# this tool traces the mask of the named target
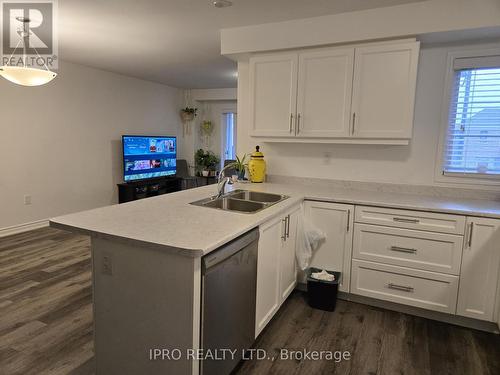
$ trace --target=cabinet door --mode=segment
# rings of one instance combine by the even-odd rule
[[[300,206],[292,210],[287,217],[286,237],[282,242],[280,261],[280,291],[281,303],[288,297],[295,287],[297,282],[297,273],[295,252],[296,248],[297,227],[299,216],[301,212]]]
[[[297,72],[298,56],[295,52],[290,54],[280,54],[255,57],[250,59],[250,100],[249,104],[250,112],[251,135],[258,136],[294,136],[295,130],[296,97],[297,87]]]
[[[357,48],[356,47],[352,107],[352,131],[353,137],[360,138],[411,138],[413,125],[413,118],[419,46],[418,42],[396,44]]]
[[[494,312],[499,273],[500,261],[500,220],[481,218],[473,218],[469,217],[467,220],[467,232],[466,241],[463,252],[462,263],[457,311],[458,315],[489,321],[495,321]]]
[[[279,284],[280,280],[279,276],[280,268],[280,253],[282,237],[284,233],[284,227],[281,217],[265,224],[260,227],[260,235],[258,249],[257,280],[256,309],[256,331],[255,336],[257,337],[262,330],[271,319],[279,307],[280,301]]]
[[[326,235],[326,239],[314,253],[311,262],[312,267],[320,268],[332,271],[338,271],[342,272],[342,277],[339,289],[344,292],[349,292],[350,286],[353,223],[354,206],[349,205],[321,202],[307,201],[305,204],[305,217],[310,220],[313,226],[323,231]]]
[[[343,49],[327,49],[319,51],[306,52],[299,54],[299,63],[297,103],[297,135],[301,137],[348,137],[350,130],[350,120],[354,54],[354,48],[347,48]]]

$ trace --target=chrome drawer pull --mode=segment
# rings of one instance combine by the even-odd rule
[[[390,250],[405,253],[411,253],[413,254],[417,252],[417,249],[407,248],[395,246],[391,246],[390,249]]]
[[[282,220],[283,224],[284,222],[284,231],[282,236],[281,237],[282,240],[286,241],[287,237],[287,228],[288,216],[283,219]]]
[[[416,224],[420,222],[419,221],[418,219],[402,218],[398,217],[394,217],[393,220],[393,221],[397,222],[412,223]]]
[[[397,290],[402,291],[409,292],[413,292],[414,290],[414,288],[410,286],[404,286],[392,283],[389,283],[388,286],[388,288]]]

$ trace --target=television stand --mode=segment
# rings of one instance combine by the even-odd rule
[[[119,195],[119,204],[136,200],[170,193],[180,191],[182,186],[182,178],[169,176],[168,177],[164,177],[145,180],[126,182],[117,184]]]

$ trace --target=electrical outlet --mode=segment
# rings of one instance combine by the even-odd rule
[[[329,165],[331,164],[331,160],[332,156],[331,152],[326,152],[322,155],[324,156],[323,160],[323,164],[325,165]]]
[[[30,195],[24,195],[24,205],[31,205],[32,201],[32,196]]]
[[[103,256],[102,267],[102,273],[111,276],[113,273],[112,264],[112,260],[110,256]]]

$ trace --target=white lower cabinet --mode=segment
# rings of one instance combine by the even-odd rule
[[[256,319],[255,336],[256,338],[269,322],[282,304],[295,287],[296,283],[296,274],[295,251],[298,219],[302,212],[302,205],[297,205],[286,213],[260,226],[260,235],[258,249],[257,278],[256,305]]]
[[[279,307],[279,271],[280,267],[279,260],[283,229],[282,218],[281,217],[261,225],[258,249],[256,303],[256,337],[267,324]]]
[[[327,202],[305,201],[305,217],[311,222],[312,226],[321,230],[326,234],[326,239],[313,254],[310,266],[331,271],[340,271],[342,274],[339,290],[343,292],[349,292],[350,284],[351,259],[353,227],[354,206]]]
[[[299,216],[303,214],[313,227],[318,228],[326,234],[326,239],[313,254],[310,266],[329,270],[343,272],[339,290],[344,292],[411,306],[500,324],[500,220],[465,216],[351,205],[314,201],[305,201],[303,210],[300,204],[284,214],[261,225],[258,255],[256,316],[255,337],[259,335],[297,284],[297,272],[295,256]]]
[[[459,278],[457,276],[425,271],[378,263],[359,260],[352,260],[352,280],[351,289],[352,293],[364,296],[417,307],[441,312],[455,314],[458,284]]]
[[[498,326],[499,330],[500,328],[500,274],[499,277],[497,289],[497,296],[495,314],[496,312],[496,322]]]
[[[280,253],[280,291],[281,303],[288,297],[295,287],[297,282],[297,272],[295,252],[296,250],[296,242],[297,230],[299,215],[303,213],[300,206],[298,206],[285,217],[285,239],[282,238]]]
[[[467,220],[467,233],[463,252],[461,274],[457,310],[457,314],[463,316],[494,322],[499,319],[494,315],[497,292],[499,285],[500,257],[500,220],[481,218],[475,218],[469,217]]]
[[[431,271],[459,275],[461,263],[463,242],[463,236],[456,235],[382,226],[356,223],[354,229],[353,258]]]

